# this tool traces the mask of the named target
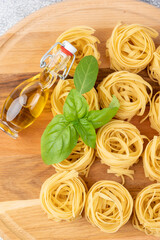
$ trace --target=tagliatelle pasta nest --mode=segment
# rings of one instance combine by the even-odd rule
[[[67,170],[75,170],[80,173],[79,174],[83,175],[88,176],[89,170],[95,159],[94,149],[93,149],[85,144],[80,138],[77,143],[77,144],[68,158],[61,162],[53,165],[54,168],[55,166],[56,171],[59,172]]]
[[[99,129],[97,133],[97,154],[103,164],[105,164],[109,166],[108,173],[113,173],[117,175],[115,176],[121,176],[123,182],[124,184],[124,179],[123,175],[125,175],[133,179],[133,175],[134,171],[129,169],[133,164],[138,162],[141,155],[143,151],[143,139],[146,136],[142,136],[137,128],[132,124],[131,123],[120,120],[113,120],[108,123]]]
[[[126,70],[130,72],[137,73],[146,68],[148,64],[149,64],[153,57],[153,54],[155,50],[155,45],[152,39],[152,38],[156,38],[158,36],[158,32],[154,29],[137,24],[132,24],[130,25],[118,23],[116,26],[113,30],[111,37],[107,40],[106,44],[107,50],[107,56],[109,53],[110,61],[110,68],[115,70],[118,71],[122,70]]]
[[[160,183],[156,183],[151,185],[150,185],[145,188],[140,192],[138,194],[135,201],[134,208],[133,220],[132,221],[134,227],[139,230],[144,232],[148,235],[152,235],[158,237],[160,237]]]
[[[73,79],[68,79],[64,80],[59,80],[53,91],[52,95],[51,96],[51,100],[52,112],[54,116],[58,114],[62,114],[63,112],[63,106],[68,95],[71,89],[75,88]],[[99,110],[98,94],[97,93],[94,87],[90,91],[84,94],[83,95],[88,103],[89,107],[89,110]]]
[[[103,231],[107,233],[113,233],[117,231],[125,224],[126,224],[130,217],[132,212],[133,204],[133,200],[130,194],[127,189],[117,182],[104,180],[102,181],[96,182],[90,189],[87,195],[87,197],[85,207],[85,215],[88,221],[99,228]]]
[[[160,136],[154,136],[154,137],[147,145],[144,152],[143,159],[143,165],[146,178],[147,177],[149,177],[149,179],[153,181],[155,180],[159,182],[160,182]]]
[[[112,96],[115,95],[119,101],[120,103],[120,107],[115,117],[122,120],[126,120],[130,121],[135,115],[141,116],[145,113],[146,105],[149,101],[150,104],[151,100],[152,92],[152,88],[150,84],[145,81],[142,77],[136,74],[125,71],[119,71],[108,75],[98,86],[98,95],[101,107],[103,108],[108,106],[112,99]],[[148,89],[150,93],[147,92]]]
[[[93,28],[86,26],[78,26],[69,29],[61,34],[57,39],[56,42],[61,42],[61,43],[65,40],[67,40],[69,42],[77,49],[76,56],[75,60],[71,69],[69,73],[70,76],[73,76],[76,68],[78,64],[82,58],[89,55],[93,55],[97,60],[100,65],[100,60],[99,62],[100,57],[100,53],[99,53],[97,48],[97,44],[100,43],[99,39],[93,35],[95,31]],[[70,60],[68,65],[70,65],[71,61]]]
[[[160,132],[160,91],[158,91],[153,97],[152,99],[150,111],[149,118],[151,124],[151,128],[155,129],[159,134]]]
[[[86,199],[86,193],[87,189],[86,185],[83,180],[79,177],[78,178],[78,174],[76,171],[72,170],[73,171],[66,171],[59,173],[57,173],[53,175],[44,182],[41,189],[40,196],[41,205],[44,211],[48,214],[48,218],[58,222],[62,220],[65,220],[70,221],[80,217],[84,207]]]
[[[147,68],[148,74],[151,79],[156,82],[158,82],[159,86],[160,84],[160,45],[153,54],[153,58],[151,62],[149,64]]]

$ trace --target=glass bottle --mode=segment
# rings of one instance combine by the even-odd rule
[[[42,58],[40,62],[40,67],[45,69],[42,72],[31,78],[26,80],[16,87],[10,94],[7,98],[4,104],[1,112],[0,123],[0,129],[14,138],[18,138],[18,132],[31,125],[35,120],[35,119],[39,117],[43,110],[47,101],[49,93],[49,90],[55,82],[57,78],[65,79],[67,76],[72,66],[75,59],[75,52],[77,51],[69,42],[65,41],[62,43],[57,43],[52,46],[46,53]],[[62,46],[54,54],[50,54],[51,50],[58,45]],[[72,57],[72,61],[67,71],[67,63]],[[48,57],[49,62],[47,65],[45,61]]]

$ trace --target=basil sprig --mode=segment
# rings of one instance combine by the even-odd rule
[[[43,161],[48,165],[58,163],[62,161],[68,157],[71,153],[73,149],[76,145],[79,137],[80,136],[84,143],[92,148],[95,148],[96,142],[96,133],[95,129],[99,128],[111,120],[117,112],[120,105],[118,99],[114,96],[108,108],[105,108],[101,110],[97,110],[89,111],[89,107],[87,102],[81,94],[86,92],[90,90],[94,86],[98,71],[92,70],[93,66],[96,70],[96,65],[95,63],[96,59],[92,56],[87,56],[82,59],[76,69],[76,73],[74,77],[74,82],[77,89],[72,89],[68,95],[64,104],[63,110],[63,114],[56,115],[46,128],[42,136],[41,141],[41,153]],[[88,62],[90,58],[91,63]],[[87,85],[86,81],[89,81]],[[81,80],[79,76],[81,76]]]
[[[96,134],[95,129],[100,127],[109,122],[112,118],[117,112],[119,107],[119,103],[116,97],[114,96],[108,108],[105,108],[101,110],[88,111],[87,103],[85,99],[76,89],[72,89],[67,97],[63,110],[64,110],[64,114],[56,115],[53,119],[48,125],[43,134],[41,140],[41,153],[43,161],[47,164],[53,164],[61,162],[69,156],[76,145],[79,137],[80,136],[86,145],[90,146],[91,148],[95,148],[96,142]],[[77,99],[77,105],[75,105],[75,99]]]

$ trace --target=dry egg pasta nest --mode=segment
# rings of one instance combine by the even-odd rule
[[[146,136],[142,136],[137,128],[132,124],[131,123],[120,120],[113,120],[108,123],[99,129],[97,133],[97,154],[99,158],[100,158],[102,163],[107,165],[111,168],[106,171],[109,173],[113,173],[117,175],[115,176],[121,176],[123,182],[124,184],[124,179],[123,175],[125,175],[133,179],[133,175],[134,171],[129,169],[133,164],[138,162],[141,155],[143,151],[143,140]]]
[[[153,97],[151,103],[150,111],[149,115],[150,125],[151,123],[151,128],[155,129],[159,134],[160,132],[160,91],[158,91]]]
[[[160,136],[154,136],[154,137],[147,145],[144,152],[143,157],[143,164],[145,175],[147,178],[148,176],[151,181],[157,180],[155,181],[160,182]]]
[[[101,107],[103,108],[108,106],[112,99],[112,96],[115,95],[119,101],[120,103],[120,107],[115,117],[122,120],[126,120],[130,121],[135,115],[142,116],[144,113],[146,108],[146,104],[151,101],[152,92],[152,88],[150,84],[145,81],[142,77],[136,74],[125,71],[119,71],[108,75],[98,86],[98,95]],[[150,93],[147,92],[148,89]]]
[[[137,24],[133,24],[129,25],[120,23],[113,29],[111,36],[107,41],[106,43],[107,53],[107,57],[109,54],[110,60],[110,68],[115,70],[118,71],[122,70],[126,70],[130,72],[137,73],[144,69],[145,69],[152,59],[153,58],[153,54],[155,50],[155,46],[154,42],[151,38],[155,38],[158,36],[158,32],[154,29]]]
[[[78,178],[78,174],[76,171],[72,170],[73,171],[66,171],[59,173],[54,174],[44,182],[41,189],[40,196],[41,205],[44,211],[48,214],[48,218],[58,222],[62,220],[72,221],[73,220],[80,217],[83,210],[85,204],[86,198],[87,187],[84,181],[79,177]]]
[[[89,170],[95,159],[94,149],[93,149],[85,144],[81,139],[80,137],[77,143],[77,144],[68,158],[61,162],[53,165],[53,166],[57,172],[59,172],[69,170],[76,170],[81,175],[85,175],[87,178],[89,171]]]
[[[156,183],[151,185],[150,185],[145,188],[140,192],[138,194],[135,201],[134,206],[133,217],[132,222],[134,227],[139,230],[144,232],[148,235],[152,235],[158,237],[160,237],[160,183]]]
[[[104,180],[102,181],[96,182],[90,189],[87,195],[87,197],[85,207],[85,213],[86,219],[90,222],[95,226],[96,226],[106,233],[114,233],[128,221],[131,215],[133,206],[133,200],[130,194],[127,189],[117,182]]]
[[[68,95],[70,91],[70,90],[75,88],[73,79],[67,79],[65,80],[59,80],[53,91],[52,95],[51,96],[51,104],[52,108],[51,108],[53,115],[54,116],[58,114],[62,114],[63,112],[63,106]],[[94,87],[90,91],[84,94],[83,95],[88,103],[89,107],[89,110],[99,110],[98,94],[97,93]]]
[[[160,84],[160,45],[153,54],[153,58],[151,62],[149,64],[147,68],[148,74],[151,79],[156,82],[158,82],[159,86]]]

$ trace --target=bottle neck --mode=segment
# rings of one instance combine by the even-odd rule
[[[71,55],[67,55],[63,50],[64,49],[60,49],[56,54],[53,54],[48,65],[46,66],[40,76],[40,81],[42,85],[43,89],[48,89],[55,83],[56,79],[60,77],[60,75],[62,75],[64,71],[63,71],[67,65],[67,64],[71,57]]]
[[[43,71],[41,73],[40,78],[40,82],[42,86],[43,89],[46,90],[48,89],[53,85],[54,81],[53,75],[51,74],[51,70],[47,67],[45,67]]]

